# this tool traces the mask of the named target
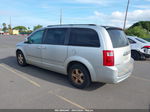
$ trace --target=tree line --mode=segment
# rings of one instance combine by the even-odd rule
[[[131,36],[135,36],[143,38],[150,38],[150,21],[141,21],[139,22],[138,22],[132,25],[132,26],[125,30],[126,34]]]
[[[13,30],[18,30],[20,34],[29,34],[38,29],[44,27],[41,25],[37,25],[33,27],[33,31],[30,27],[20,26],[16,26],[12,28],[11,25],[6,25],[8,24],[4,23],[2,25],[2,32],[3,30],[6,34],[8,32],[9,33]]]
[[[143,38],[150,38],[150,21],[141,21],[139,22],[138,22],[132,25],[132,26],[125,30],[125,32],[127,35],[140,37]],[[20,34],[29,34],[38,29],[43,27],[42,25],[38,25],[34,26],[32,30],[31,31],[30,27],[20,26],[16,26],[12,28],[11,25],[8,25],[5,23],[2,24],[3,28],[2,26],[2,31],[7,32],[11,34],[10,32],[13,30],[18,30]]]

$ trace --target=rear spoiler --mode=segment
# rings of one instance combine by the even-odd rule
[[[124,30],[122,28],[116,27],[106,26],[102,26],[107,30]]]

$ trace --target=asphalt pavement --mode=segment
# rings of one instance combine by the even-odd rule
[[[25,36],[0,36],[0,109],[149,109],[150,107],[150,60],[144,61],[135,61],[135,67],[132,76],[122,82],[118,84],[110,84],[94,83],[87,89],[83,90],[77,89],[71,86],[68,81],[66,76],[46,70],[30,65],[26,67],[21,67],[17,65],[15,54],[15,47],[16,43],[24,40]]]

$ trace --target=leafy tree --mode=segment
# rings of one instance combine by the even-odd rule
[[[20,34],[22,32],[24,32],[28,29],[24,26],[17,26],[12,29],[19,30]]]
[[[1,24],[4,26],[2,27],[6,27],[6,23]]]
[[[8,24],[8,29],[12,29],[10,24],[9,26]]]
[[[150,38],[150,21],[140,21],[142,22],[138,22],[134,24],[129,28],[125,30],[125,31],[127,35],[136,36],[143,38]]]
[[[12,35],[13,33],[11,26],[12,25],[8,25],[8,33]]]
[[[30,27],[28,27],[28,30],[30,30]]]
[[[3,26],[2,30],[5,32],[9,31],[8,30],[6,23],[3,23],[2,26]]]
[[[42,25],[36,25],[38,26],[34,26],[33,30],[35,30],[39,29],[43,27]]]
[[[137,26],[141,26],[144,30],[145,29],[150,32],[150,21],[141,21],[139,22],[138,22],[132,25],[130,28],[133,28]]]

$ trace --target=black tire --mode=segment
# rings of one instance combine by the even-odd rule
[[[72,85],[77,88],[82,89],[86,88],[90,86],[91,82],[90,74],[86,67],[81,64],[75,64],[70,67],[69,68],[68,74],[69,80]],[[81,76],[77,76],[76,79],[73,74],[81,74],[79,75]],[[78,73],[77,72],[77,70],[79,70]]]
[[[25,58],[22,52],[21,51],[17,51],[16,55],[18,64],[19,65],[23,67],[27,65]],[[21,60],[22,60],[22,61],[21,62]]]
[[[142,57],[140,53],[136,51],[131,51],[131,57],[135,60],[141,60],[142,58],[140,57]]]

